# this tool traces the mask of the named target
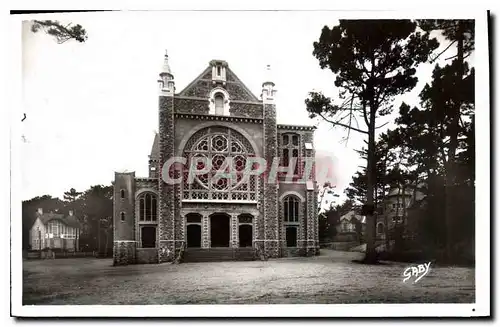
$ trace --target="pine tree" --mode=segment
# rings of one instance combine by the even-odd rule
[[[414,88],[417,82],[415,75],[417,64],[427,61],[428,55],[439,45],[435,39],[430,39],[428,35],[416,31],[417,24],[409,20],[340,20],[340,24],[331,28],[324,26],[319,41],[314,43],[314,53],[322,69],[328,68],[336,75],[335,86],[339,88],[339,98],[344,103],[336,104],[322,93],[310,92],[310,98],[305,101],[312,118],[318,116],[334,125],[365,134],[368,138],[367,179],[367,192],[365,204],[368,212],[366,233],[367,247],[364,261],[368,263],[376,262],[375,241],[374,199],[374,187],[376,182],[375,135],[377,117],[389,114],[392,109],[391,104],[395,96],[402,94]],[[366,129],[356,126],[358,117],[364,121]]]

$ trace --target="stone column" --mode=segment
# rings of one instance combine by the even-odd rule
[[[278,203],[278,195],[277,180],[269,181],[267,175],[264,179],[263,195],[264,197],[263,220],[264,218],[264,250],[266,257],[279,257],[279,244]],[[268,100],[264,102],[264,118],[263,122],[264,146],[264,157],[268,164],[268,168],[272,164],[274,159],[278,157],[277,142],[276,107],[273,101]]]
[[[175,198],[174,185],[166,183],[163,179],[163,174],[168,172],[164,172],[162,168],[167,160],[174,157],[174,115],[173,96],[165,96],[161,95],[159,98],[159,151],[160,149],[159,168],[161,173],[159,177],[159,219],[158,223],[159,233],[159,262],[173,261],[175,257]]]
[[[209,224],[210,220],[207,214],[204,213],[202,219],[202,234],[201,247],[205,249],[211,248],[210,247],[210,228]]]
[[[307,232],[306,239],[307,237],[306,246],[306,255],[311,256],[315,254],[315,249],[316,245],[315,243],[315,239],[314,218],[315,209],[316,203],[314,200],[314,191],[308,190],[306,194],[306,203],[307,207],[306,212],[306,218]]]
[[[230,243],[232,248],[238,248],[239,246],[239,234],[238,215],[236,214],[232,214],[231,217],[231,228]]]

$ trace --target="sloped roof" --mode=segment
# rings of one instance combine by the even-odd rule
[[[42,215],[38,214],[37,215],[37,219],[38,217],[45,226],[49,221],[54,220],[58,220],[62,222],[64,224],[71,227],[80,228],[80,224],[75,216],[73,216],[55,213],[43,213]]]
[[[212,70],[212,66],[210,64],[208,67],[183,89],[177,94],[180,96],[189,96],[191,90],[200,87],[204,89],[206,88],[205,82],[206,84],[208,81],[207,76],[211,75]],[[256,102],[260,102],[259,98],[246,86],[228,66],[226,66],[226,72],[227,82],[237,86],[242,92],[247,94],[246,99],[248,101]],[[237,94],[232,93],[231,90],[227,89],[230,95],[234,99]],[[238,100],[244,100],[242,99],[235,99]],[[210,84],[211,82],[211,76],[210,78]]]
[[[158,159],[159,157],[159,134],[157,133],[156,132],[153,143],[151,150],[150,158],[153,159]]]
[[[361,223],[366,223],[366,217],[358,214],[353,210],[351,210],[351,211],[347,213],[340,217],[340,221],[347,219],[350,221],[353,218],[358,219],[356,220],[361,221]]]
[[[412,196],[413,194],[413,190],[406,188],[403,195],[403,191],[402,189],[394,188],[392,189],[391,189],[387,195],[388,196],[401,196],[405,195],[408,196]]]

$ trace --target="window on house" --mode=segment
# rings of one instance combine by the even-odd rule
[[[380,222],[377,226],[377,233],[379,233],[379,234],[383,233],[384,225],[381,223]]]
[[[214,96],[215,110],[215,114],[218,115],[223,115],[224,113],[224,97],[222,94],[218,93]]]
[[[120,196],[122,200],[123,199],[125,198],[125,190],[122,189],[120,192]]]
[[[125,220],[125,213],[123,212],[120,213],[120,218],[123,223]]]
[[[283,204],[284,219],[285,222],[298,222],[299,212],[299,200],[294,196],[287,196],[284,200]]]
[[[63,228],[62,230],[63,224],[59,221],[57,220],[53,220],[49,222],[48,226],[48,230],[50,234],[52,234],[53,237],[60,237],[60,236],[63,232]]]
[[[139,221],[157,221],[157,197],[153,194],[148,192],[140,195],[139,200]]]

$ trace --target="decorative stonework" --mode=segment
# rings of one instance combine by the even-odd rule
[[[190,137],[184,147],[183,157],[189,162],[193,162],[193,160],[208,160],[212,166],[212,170],[206,174],[195,176],[193,182],[189,182],[189,166],[186,166],[183,177],[184,181],[182,198],[185,200],[207,200],[252,201],[256,201],[256,176],[251,176],[245,181],[242,174],[246,165],[247,158],[256,155],[253,147],[247,139],[240,133],[232,129],[220,126],[212,126],[198,131]],[[222,167],[226,159],[231,157],[236,168],[240,173],[233,178],[222,177],[214,180],[217,175],[217,170]]]
[[[316,203],[314,201],[314,191],[307,191],[306,197],[307,205],[306,215],[307,227],[307,255],[314,255],[315,251],[315,241],[314,216]]]
[[[128,240],[129,241],[114,241],[113,248],[113,265],[121,265],[136,264],[136,242]]]
[[[175,252],[175,197],[173,185],[166,184],[161,177],[159,180],[159,211],[160,213],[158,226],[159,232],[159,261],[161,262],[173,260]],[[160,142],[159,140],[160,154],[159,159],[162,167],[167,159],[175,156],[174,143],[174,106],[172,97],[160,97],[159,110],[159,128]]]
[[[227,82],[235,82],[239,81],[233,72],[229,69],[227,69],[226,74],[226,78]]]
[[[202,218],[202,248],[209,248],[210,246],[210,232],[209,228],[210,228],[209,224],[210,220],[208,216],[208,214],[204,214]]]
[[[259,103],[255,104],[254,103],[250,103],[238,102],[232,101],[230,110],[231,114],[231,116],[248,117],[255,118],[262,118],[263,116],[263,105]]]
[[[265,239],[264,250],[267,257],[278,257],[280,252],[279,247],[279,229],[280,227],[278,223],[278,189],[276,183],[268,183],[267,178],[264,182],[264,221]],[[264,149],[264,156],[267,162],[273,162],[273,159],[278,156],[277,141],[276,116],[276,110],[275,105],[264,105],[264,125],[263,123],[265,144]]]
[[[288,125],[278,124],[277,127],[281,134],[282,133],[289,131],[313,131],[317,128],[315,126],[297,125]]]
[[[174,100],[175,113],[194,114],[209,114],[209,104],[208,99],[193,99],[179,98],[175,97]]]
[[[228,116],[222,116],[203,114],[176,113],[175,118],[191,119],[209,121],[216,121],[236,123],[243,123],[262,124],[264,119],[260,118],[250,117]]]
[[[135,181],[137,190],[146,189],[152,189],[156,191],[158,190],[158,179],[156,178],[136,178]]]
[[[226,86],[226,88],[232,100],[251,101],[258,101],[258,99],[254,96],[244,87],[241,84],[232,82],[228,82]]]
[[[180,93],[181,96],[192,97],[197,97],[204,98],[208,99],[209,95],[210,92],[213,87],[211,81],[205,80],[199,80],[192,85],[188,88]]]
[[[239,227],[238,222],[238,217],[236,214],[232,214],[230,223],[231,225],[231,230],[230,241],[231,247],[236,248],[238,248],[239,241],[238,232]]]

